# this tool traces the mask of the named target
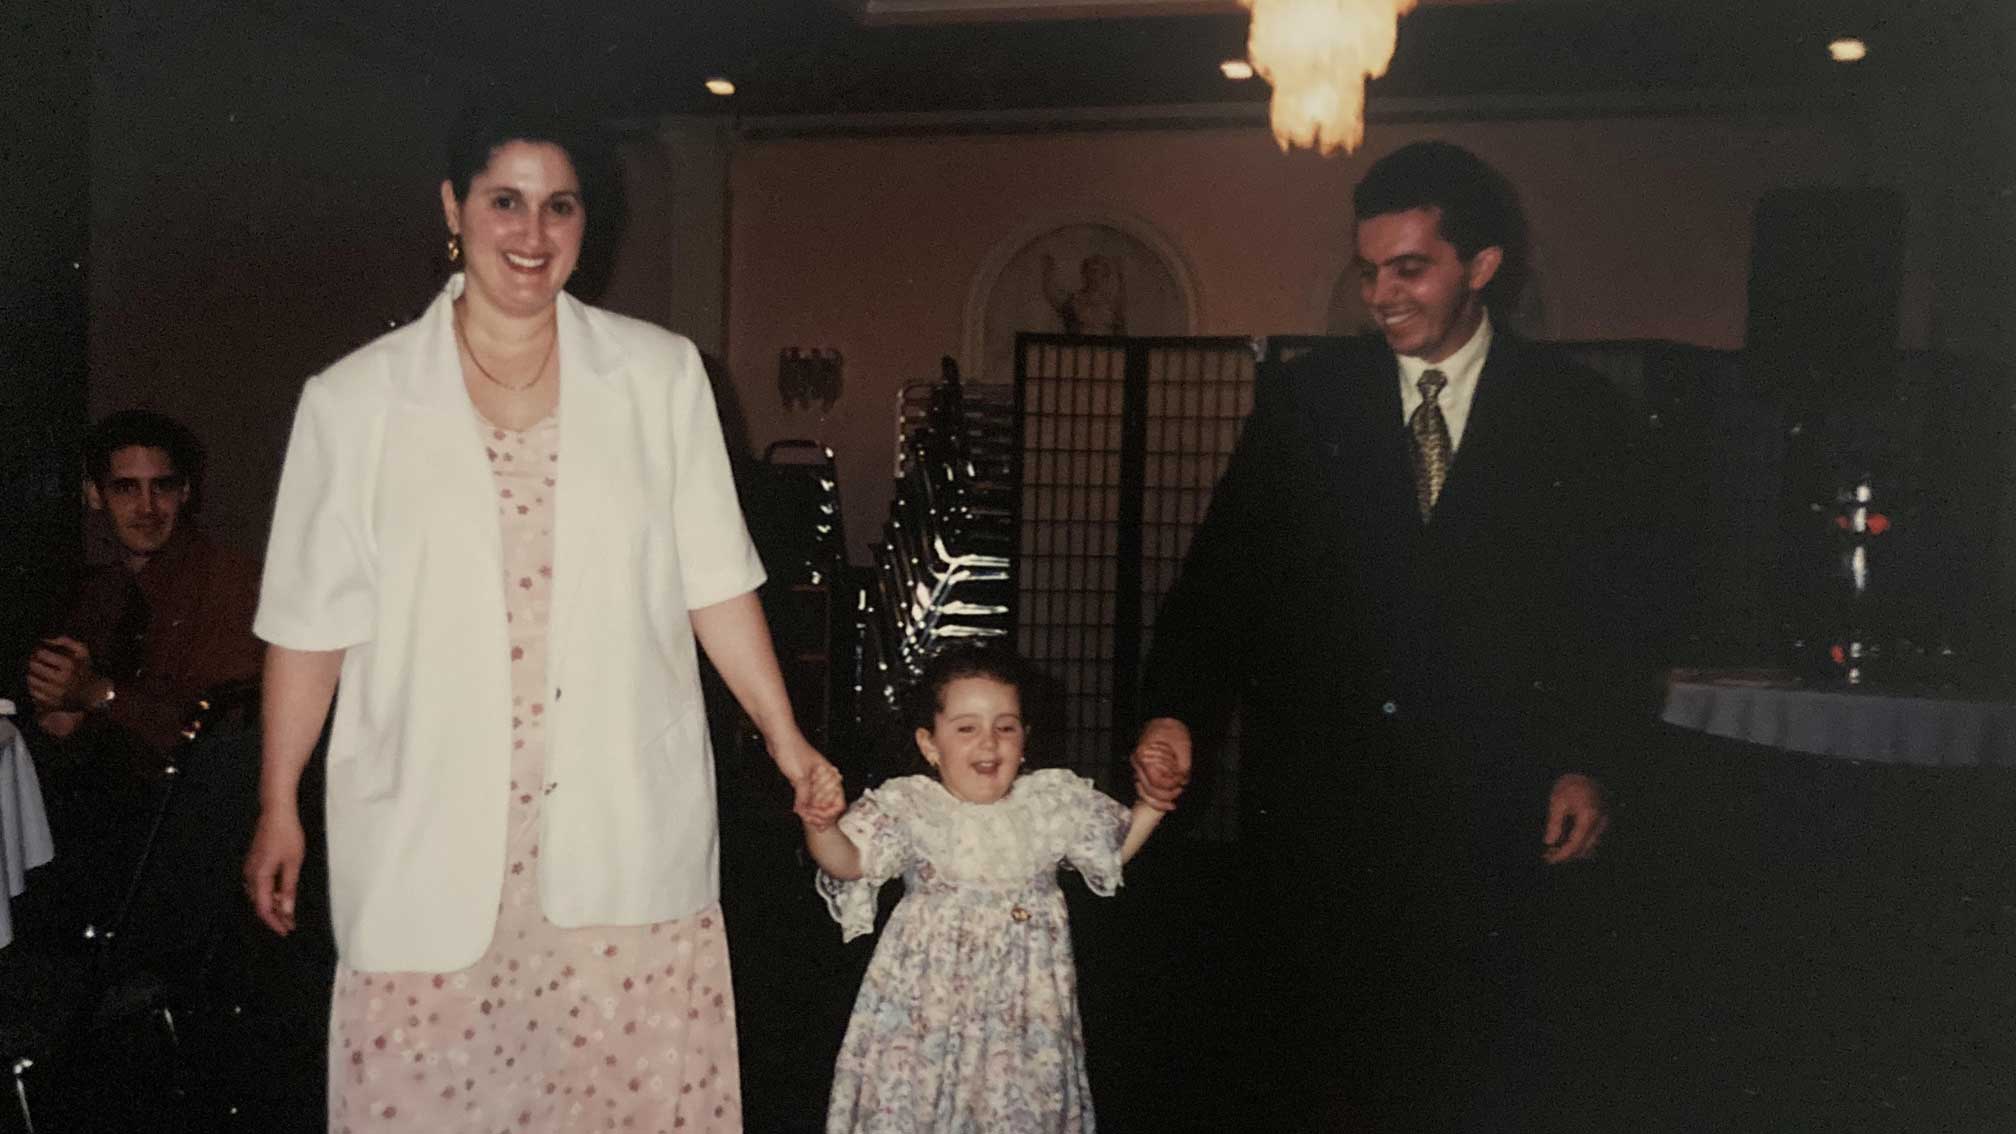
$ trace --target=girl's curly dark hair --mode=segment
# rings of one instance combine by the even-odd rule
[[[1002,646],[959,644],[943,648],[928,659],[917,679],[906,688],[902,700],[905,729],[931,729],[942,707],[945,689],[956,680],[973,677],[991,678],[1015,689],[1026,700],[1033,675],[1028,663],[1012,650]]]

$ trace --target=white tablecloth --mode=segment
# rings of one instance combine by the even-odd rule
[[[32,759],[16,726],[9,720],[0,716],[0,875],[4,875],[5,886],[0,888],[0,948],[13,940],[10,901],[24,891],[26,871],[48,862],[54,854],[44,803]]]
[[[1670,681],[1662,718],[1668,723],[1720,736],[1793,751],[1868,761],[1933,766],[2016,766],[2016,703],[1802,687],[1763,687],[1702,680]]]

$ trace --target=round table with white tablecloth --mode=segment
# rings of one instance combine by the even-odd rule
[[[1807,685],[1730,671],[1676,671],[1669,683],[1662,718],[1669,724],[1779,749],[1855,760],[1940,767],[2016,766],[2016,703],[1941,693],[1921,693],[1865,687]]]
[[[13,941],[10,900],[24,891],[27,871],[51,861],[53,846],[43,799],[32,759],[20,733],[12,721],[0,715],[0,878],[4,878],[4,887],[0,887],[0,948]]]

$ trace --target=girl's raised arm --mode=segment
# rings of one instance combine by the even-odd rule
[[[1120,853],[1120,859],[1123,864],[1131,859],[1142,846],[1166,813],[1143,800],[1135,803],[1131,812],[1130,823]]]
[[[842,881],[854,881],[862,876],[859,850],[837,825],[817,829],[806,823],[806,841],[808,850],[815,861],[825,873]]]

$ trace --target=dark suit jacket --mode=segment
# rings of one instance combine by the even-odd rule
[[[1346,824],[1374,847],[1426,832],[1472,847],[1513,839],[1537,861],[1547,788],[1562,771],[1604,773],[1613,760],[1632,756],[1649,716],[1658,634],[1647,595],[1650,501],[1633,415],[1599,376],[1502,332],[1495,335],[1444,491],[1429,525],[1419,520],[1393,353],[1376,337],[1324,347],[1260,376],[1252,415],[1154,627],[1144,686],[1145,715],[1175,717],[1208,738],[1241,700],[1243,833],[1317,837]]]

